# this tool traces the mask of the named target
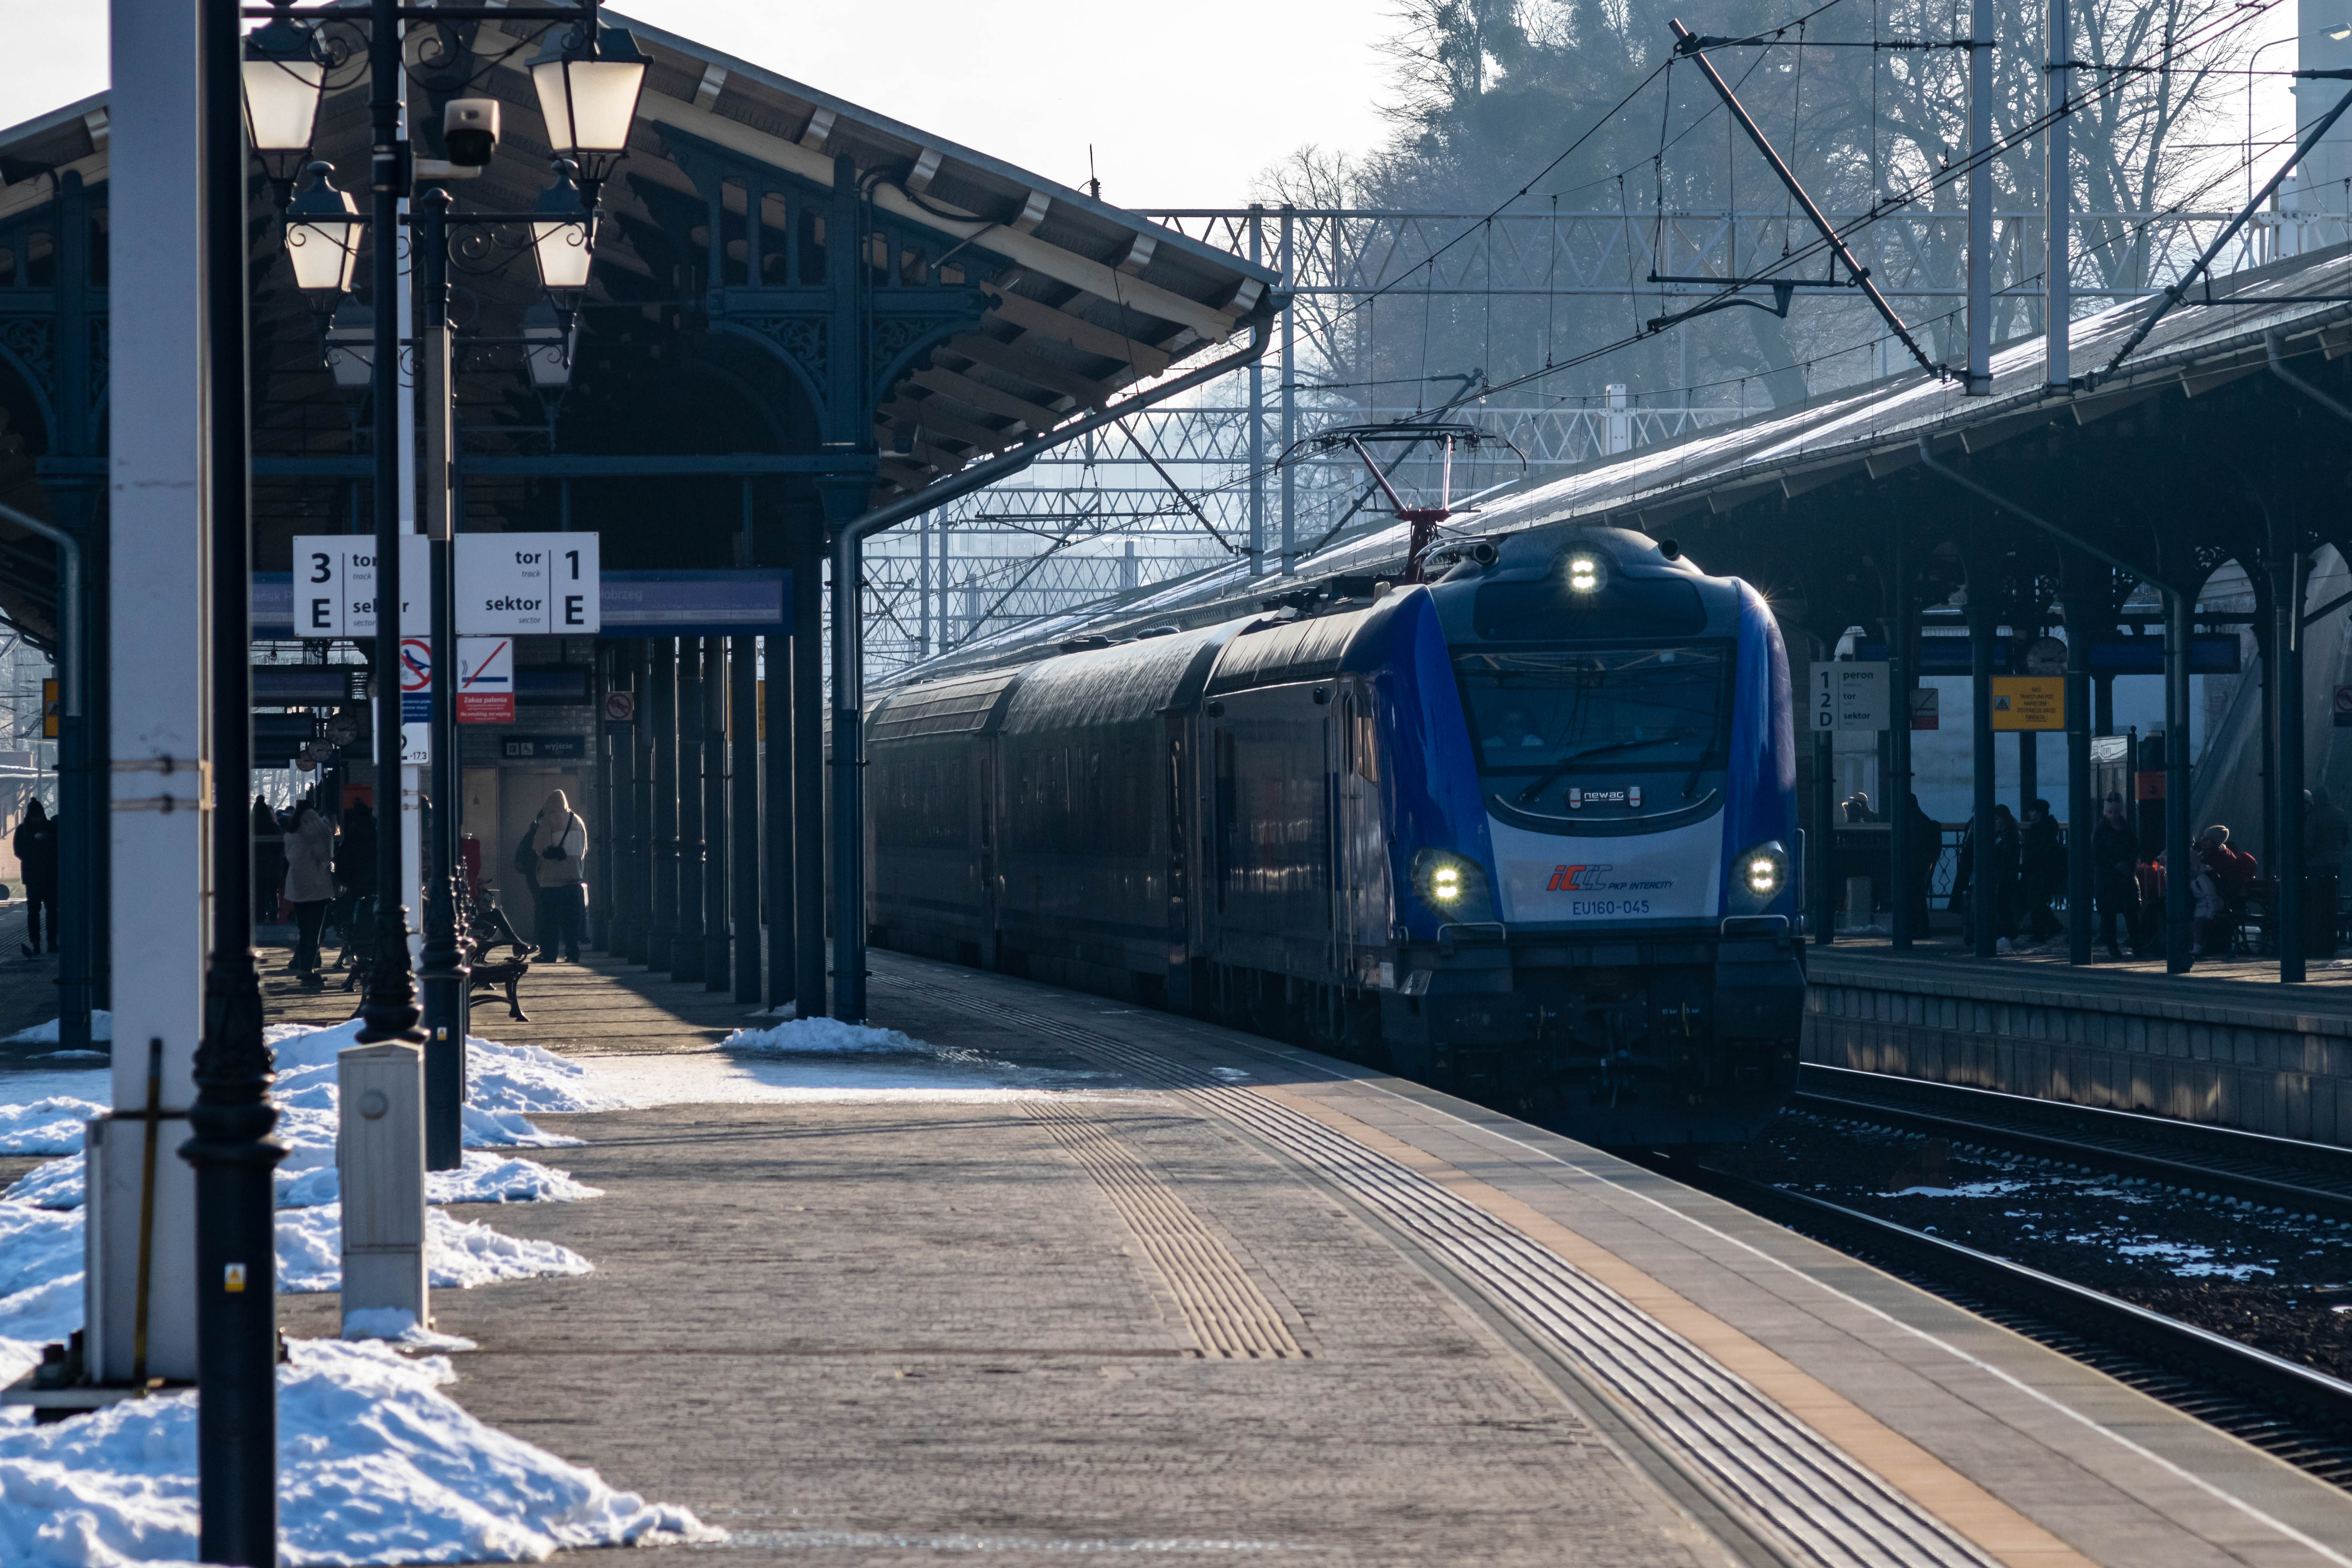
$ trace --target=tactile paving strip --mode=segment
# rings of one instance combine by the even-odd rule
[[[1168,1284],[1204,1358],[1244,1360],[1294,1359],[1307,1355],[1274,1306],[1212,1229],[1149,1166],[1097,1122],[1057,1102],[1040,1100],[1026,1107],[1030,1115],[1046,1128],[1088,1173],[1129,1225]]]
[[[896,977],[892,983],[964,1006],[985,1005],[1146,1081],[1188,1093],[1293,1157],[1414,1238],[1612,1394],[1627,1415],[1801,1561],[1848,1568],[1913,1568],[1924,1564],[1995,1568],[1995,1561],[1704,1352],[1604,1285],[1438,1184],[1265,1096],[1219,1082],[1212,1075],[1094,1031],[993,999]]]

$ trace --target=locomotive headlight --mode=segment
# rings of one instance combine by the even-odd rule
[[[1580,552],[1570,554],[1567,563],[1568,584],[1571,591],[1580,594],[1590,594],[1601,588],[1605,581],[1606,568],[1598,555]]]
[[[1411,868],[1412,882],[1424,901],[1447,921],[1484,921],[1492,919],[1486,875],[1475,860],[1445,849],[1425,848],[1415,853]]]
[[[1750,895],[1768,900],[1782,890],[1788,877],[1788,860],[1785,849],[1779,841],[1771,841],[1744,851],[1735,862],[1735,874],[1739,887]]]

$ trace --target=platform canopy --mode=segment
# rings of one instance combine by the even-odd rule
[[[719,51],[606,10],[604,38],[624,33],[649,62],[626,156],[604,184],[593,259],[561,389],[533,383],[525,342],[554,331],[521,225],[458,226],[452,273],[465,529],[578,526],[604,533],[608,567],[717,568],[784,563],[796,530],[820,515],[816,486],[827,471],[864,479],[870,502],[907,494],[1043,431],[1230,339],[1277,276],[1057,184]],[[105,447],[107,100],[102,94],[0,133],[0,498],[45,517],[59,510],[59,486],[83,485],[92,510]],[[291,535],[365,526],[365,389],[337,390],[321,317],[294,284],[271,189],[257,159],[253,180],[257,570],[284,571]],[[454,98],[498,99],[503,136],[481,176],[448,184],[456,214],[529,214],[551,186],[550,140],[529,69],[551,35],[520,20],[411,26],[409,89],[418,156],[440,157],[442,107]],[[365,205],[369,88],[358,53],[328,74],[311,152]],[[55,591],[48,547],[0,533],[0,616],[46,639]],[[363,342],[367,267],[331,325]]]

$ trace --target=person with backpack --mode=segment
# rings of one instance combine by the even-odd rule
[[[559,962],[579,963],[584,933],[586,889],[583,867],[588,849],[584,822],[572,808],[562,790],[551,790],[534,824],[530,844],[539,897],[539,947]]]
[[[43,952],[43,910],[48,914],[47,952],[58,952],[57,904],[59,875],[59,847],[57,825],[38,797],[30,800],[12,842],[19,864],[27,904],[27,940],[22,948],[26,957],[37,956]]]

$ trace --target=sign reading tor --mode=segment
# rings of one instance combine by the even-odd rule
[[[593,635],[601,630],[599,535],[592,533],[459,533],[454,541],[457,587],[456,628],[460,634],[506,636],[541,635]]]

